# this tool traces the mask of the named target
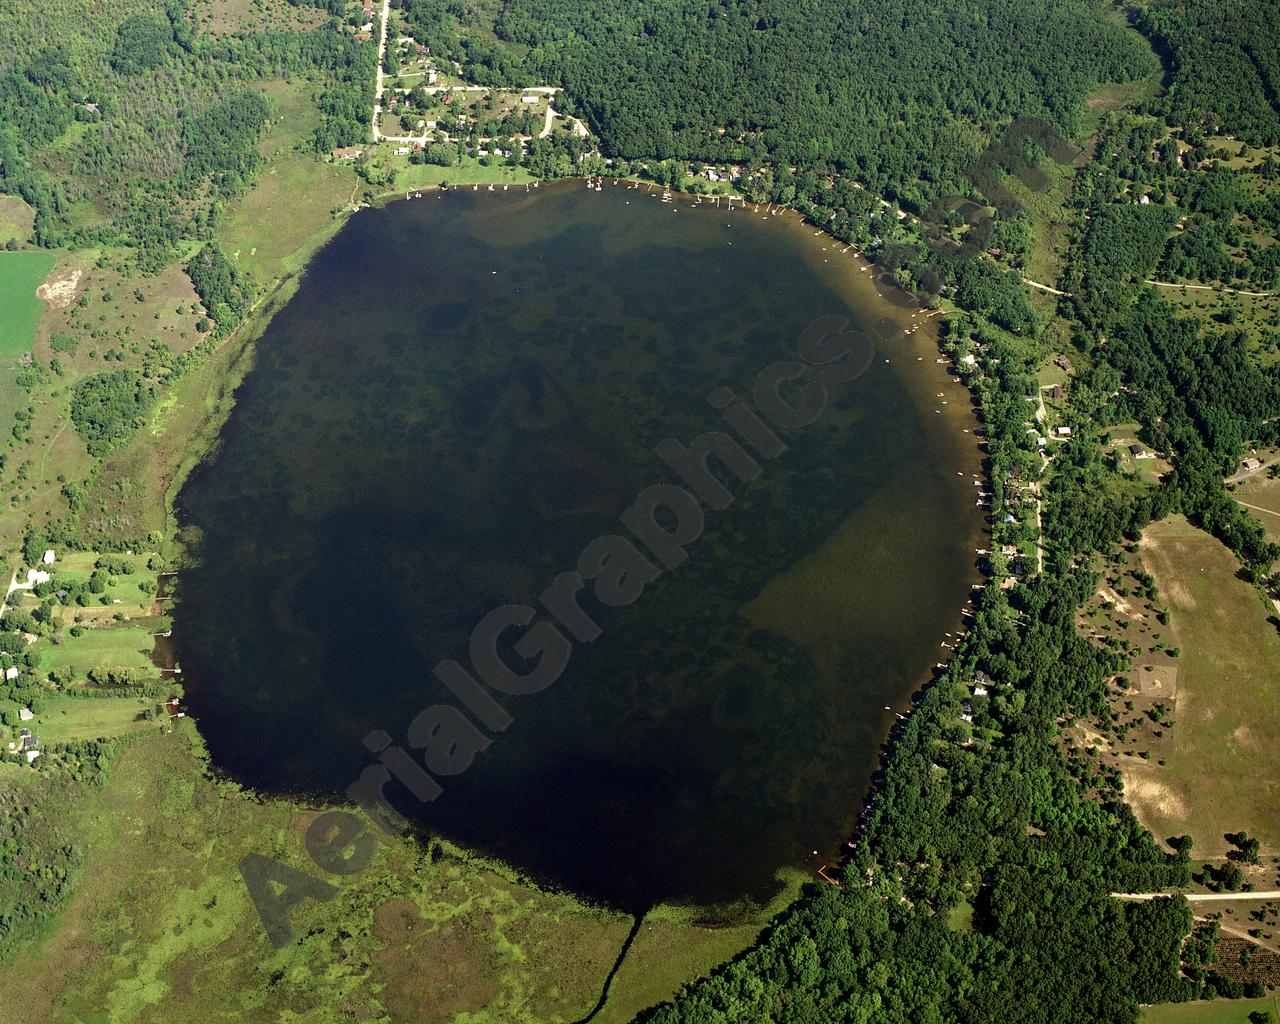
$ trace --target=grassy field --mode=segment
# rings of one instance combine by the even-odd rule
[[[34,720],[26,726],[46,744],[98,738],[113,738],[129,733],[162,727],[160,722],[148,722],[144,717],[147,711],[156,708],[159,702],[155,699],[131,697],[92,698],[57,696],[45,700]]]
[[[1272,478],[1263,468],[1235,486],[1232,493],[1235,498],[1247,507],[1249,511],[1265,529],[1269,538],[1280,543],[1280,476]]]
[[[0,252],[0,359],[9,359],[29,350],[34,342],[43,307],[36,295],[37,288],[54,267],[55,256],[48,252]]]
[[[1258,999],[1220,1000],[1156,1006],[1143,1008],[1141,1020],[1145,1024],[1250,1024],[1249,1018],[1251,1013],[1257,1011],[1272,1011],[1280,1020],[1280,1002],[1274,996]]]
[[[299,151],[321,117],[312,96],[317,86],[305,80],[269,80],[255,84],[274,99],[277,111],[259,147],[268,161],[251,190],[230,205],[218,228],[218,240],[229,257],[264,286],[300,271],[312,253],[340,227],[339,215],[353,206],[362,185],[350,165],[327,163],[315,154]],[[278,214],[287,208],[287,218]]]
[[[1176,515],[1153,525],[1144,533],[1139,552],[1141,564],[1150,572],[1169,611],[1169,635],[1161,642],[1180,649],[1180,658],[1153,654],[1132,676],[1152,675],[1163,664],[1164,702],[1171,705],[1173,725],[1144,739],[1151,759],[1124,758],[1127,794],[1141,818],[1161,838],[1184,833],[1193,836],[1197,856],[1221,856],[1228,850],[1223,834],[1243,829],[1260,838],[1269,852],[1280,852],[1280,766],[1271,743],[1280,727],[1280,640],[1255,589],[1236,577],[1236,561],[1221,543]]]
[[[146,627],[116,625],[109,627],[88,629],[79,637],[69,637],[58,646],[48,639],[40,639],[33,647],[41,670],[46,673],[55,668],[69,668],[78,679],[85,677],[90,670],[98,666],[133,669],[148,676],[159,676],[147,656],[154,645],[153,631]]]
[[[414,165],[404,161],[404,166],[397,171],[394,189],[399,192],[420,188],[436,186],[446,182],[453,186],[476,185],[523,185],[534,180],[523,167],[511,167],[501,164],[486,166],[474,158],[467,158],[455,167],[442,167],[428,164]]]

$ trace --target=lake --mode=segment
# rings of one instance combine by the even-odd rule
[[[842,317],[867,329],[886,315],[916,323],[877,294],[862,261],[794,216],[677,200],[621,185],[589,190],[579,181],[527,191],[451,190],[360,212],[312,262],[295,295],[268,325],[215,450],[179,494],[179,517],[196,562],[178,581],[173,640],[191,706],[218,770],[265,792],[340,795],[376,757],[361,742],[374,729],[409,751],[408,726],[425,707],[460,701],[431,671],[444,658],[471,669],[469,635],[493,608],[532,606],[596,537],[625,534],[655,570],[636,600],[605,605],[587,586],[580,605],[600,634],[588,642],[558,633],[573,649],[565,671],[541,692],[507,696],[484,686],[511,722],[498,732],[468,713],[469,726],[491,743],[464,772],[434,776],[444,792],[425,804],[394,782],[387,793],[422,829],[507,862],[533,878],[628,911],[673,901],[707,906],[770,896],[782,871],[840,857],[894,716],[940,658],[945,631],[958,629],[983,534],[972,475],[980,470],[968,393],[939,366],[933,323],[882,342],[865,374],[830,386],[826,410],[809,426],[773,429],[786,450],[772,458],[753,452],[760,471],[751,481],[717,471],[733,500],[723,509],[705,508],[705,526],[677,568],[662,566],[618,520],[647,487],[682,481],[653,448],[729,427],[707,396],[723,386],[752,406],[753,382],[771,363],[795,359],[797,336],[817,317]],[[529,671],[535,651],[511,649],[522,630],[504,632],[500,654],[513,670]],[[800,384],[780,391],[794,405]]]

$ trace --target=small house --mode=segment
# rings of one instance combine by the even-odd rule
[[[1055,438],[1064,439],[1069,439],[1072,435],[1072,429],[1068,426],[1056,426],[1053,431]]]
[[[42,560],[42,564],[47,565],[51,565],[56,559],[56,554],[54,550],[46,550],[43,555]]]
[[[541,97],[537,94],[523,94],[519,100],[523,103],[537,103]]]
[[[1064,396],[1064,390],[1061,385],[1054,385],[1051,389],[1051,397],[1055,400],[1062,400]]]
[[[9,666],[4,671],[4,677],[6,681],[15,679],[19,676],[20,672],[19,668],[16,666]]]
[[[351,146],[347,147],[336,147],[331,152],[333,159],[340,160],[344,160],[353,159],[362,153],[362,148],[358,146]]]
[[[25,722],[33,720],[35,716],[31,709],[26,707],[24,707],[19,710],[19,720]]]
[[[1251,473],[1261,468],[1261,461],[1255,458],[1250,457],[1241,461],[1241,471],[1247,473]]]

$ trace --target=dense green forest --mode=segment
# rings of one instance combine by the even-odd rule
[[[1254,143],[1273,145],[1280,143],[1280,2],[1276,0],[1226,0],[1220,3],[1187,3],[1180,0],[1156,0],[1141,11],[1140,24],[1167,56],[1170,86],[1162,106],[1174,124],[1224,130]]]
[[[722,162],[768,161],[776,166],[850,175],[867,187],[922,211],[937,194],[966,193],[965,170],[983,144],[979,133],[1018,116],[1041,118],[1065,130],[1071,128],[1085,94],[1098,82],[1132,79],[1152,70],[1151,54],[1141,42],[1101,16],[1102,6],[1084,0],[1048,5],[1029,0],[970,0],[942,5],[919,0],[874,0],[856,5],[827,0],[799,4],[650,0],[604,5],[563,4],[554,0],[514,0],[504,6],[495,29],[500,37],[530,49],[522,64],[536,77],[563,85],[600,138],[606,154],[630,159],[675,157]],[[437,9],[448,0],[405,0],[413,8]]]

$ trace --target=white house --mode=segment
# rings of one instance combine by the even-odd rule
[[[28,570],[27,575],[27,581],[34,586],[49,581],[51,577],[49,573],[45,571],[33,568]]]
[[[46,550],[42,558],[42,563],[46,565],[51,565],[56,559],[56,554],[54,550]]]
[[[7,680],[15,679],[20,674],[20,670],[15,666],[10,666],[4,670],[4,678]]]
[[[19,717],[20,721],[31,721],[35,717],[32,711],[26,707],[22,707],[19,712]],[[16,667],[11,671],[17,672]]]

